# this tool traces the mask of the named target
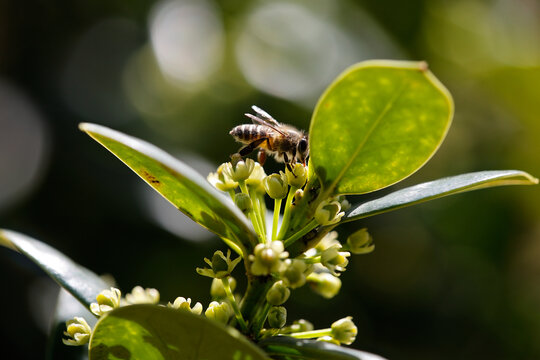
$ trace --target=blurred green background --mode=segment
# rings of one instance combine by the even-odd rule
[[[448,137],[432,160],[412,177],[386,190],[350,200],[362,201],[408,185],[465,172],[493,169],[521,169],[540,177],[540,2],[533,0],[415,0],[405,1],[351,0],[241,1],[235,0],[29,1],[1,0],[0,5],[0,227],[21,231],[48,243],[99,274],[112,273],[123,292],[137,285],[159,288],[164,302],[181,295],[208,304],[210,280],[196,275],[194,268],[223,243],[178,213],[116,159],[76,128],[83,120],[102,124],[157,144],[206,175],[239,147],[227,133],[233,126],[247,121],[242,115],[254,103],[280,120],[307,129],[314,104],[322,91],[344,68],[358,61],[377,58],[424,60],[455,97],[456,113]],[[367,226],[377,242],[374,254],[354,257],[344,275],[341,295],[330,301],[315,297],[308,289],[296,290],[289,302],[289,319],[308,318],[321,328],[346,315],[353,315],[359,331],[354,347],[395,359],[540,359],[540,187],[506,187],[468,193],[379,216],[341,228],[342,239],[359,227]],[[54,307],[55,285],[33,263],[6,249],[0,249],[1,298],[0,337],[2,355],[12,351],[19,360],[44,358],[49,315]]]

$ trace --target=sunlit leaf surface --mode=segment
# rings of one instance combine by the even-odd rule
[[[101,318],[94,330],[90,344],[90,360],[121,359],[170,360],[174,359],[193,360],[201,359],[208,360],[270,360],[264,353],[246,338],[234,329],[186,311],[153,305],[133,305],[119,308]]]
[[[505,170],[501,171],[484,171],[464,174],[445,178],[408,187],[389,194],[383,197],[363,203],[359,205],[353,205],[344,217],[343,221],[351,221],[375,215],[446,196],[458,193],[479,189],[497,186],[510,185],[530,185],[537,184],[539,180],[525,172],[513,170]]]
[[[190,167],[157,147],[144,141],[96,124],[82,123],[80,128],[115,155],[159,193],[185,214],[198,223],[224,239],[234,240],[238,238],[243,244],[249,244],[251,239],[255,239],[256,235],[244,214],[228,199],[209,184],[207,180]]]
[[[383,61],[365,61],[348,69],[324,92],[315,109],[310,128],[310,142],[311,164],[322,181],[326,193],[349,194],[362,194],[383,188],[401,180],[418,170],[435,152],[445,137],[453,116],[453,102],[449,93],[427,68],[425,62]]]
[[[48,274],[55,281],[69,292],[83,304],[88,308],[91,302],[95,302],[98,294],[103,290],[109,287],[107,283],[94,273],[87,269],[77,264],[57,250],[42,242],[22,234],[8,230],[0,229],[0,244],[19,252],[32,260]]]

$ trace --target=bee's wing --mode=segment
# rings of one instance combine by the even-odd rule
[[[270,115],[266,112],[260,108],[254,105],[253,104],[252,109],[260,116],[261,120],[262,120],[276,127],[278,127],[282,125],[277,121]]]
[[[244,115],[246,116],[252,120],[254,124],[258,124],[264,126],[266,126],[279,133],[285,136],[286,136],[286,133],[285,133],[277,127],[281,126],[279,124],[279,122],[278,125],[275,125],[271,124],[263,119],[260,118],[254,115],[247,113]]]

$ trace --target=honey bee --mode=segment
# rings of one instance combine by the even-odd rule
[[[273,155],[278,162],[284,162],[289,170],[292,171],[292,165],[298,161],[305,165],[309,155],[308,138],[306,133],[289,125],[282,124],[277,121],[265,111],[256,106],[251,106],[257,115],[247,113],[244,115],[252,120],[253,124],[245,124],[234,127],[230,132],[236,141],[245,144],[238,152],[242,157],[249,154],[258,148],[259,150],[259,163],[263,164],[266,157],[266,153]]]

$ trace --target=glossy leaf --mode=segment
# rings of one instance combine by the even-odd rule
[[[267,354],[276,359],[304,359],[309,360],[313,359],[328,360],[386,360],[377,355],[325,342],[305,339],[298,339],[287,336],[279,336],[265,339],[258,344]]]
[[[221,237],[233,241],[238,238],[247,248],[250,242],[256,243],[256,236],[251,225],[245,216],[231,201],[209,184],[207,180],[190,167],[162,150],[149,143],[102,126],[94,124],[82,123],[80,128],[115,155],[153,188],[175,206],[196,222]]]
[[[86,307],[88,308],[91,302],[95,302],[98,294],[104,289],[109,288],[108,284],[97,275],[89,270],[77,264],[57,250],[42,242],[22,234],[8,230],[0,229],[0,244],[19,252],[29,258],[45,271],[49,276],[70,293]]]
[[[511,185],[533,185],[538,183],[538,179],[525,172],[514,170],[504,170],[500,171],[485,171],[469,173],[445,178],[408,187],[391,193],[383,197],[360,204],[352,207],[346,214],[343,221],[352,221],[390,211],[446,196],[463,192],[496,186]]]
[[[321,97],[313,114],[310,130],[310,165],[322,181],[324,190],[328,194],[360,194],[380,189],[400,181],[418,170],[435,152],[443,140],[449,128],[453,114],[453,102],[450,94],[428,69],[425,62],[385,61],[366,61],[353,66],[340,75]]]
[[[270,360],[263,352],[236,330],[187,311],[152,305],[133,305],[118,308],[104,316],[99,320],[95,328],[90,341],[90,360],[125,359],[166,360],[172,359],[239,360]]]

